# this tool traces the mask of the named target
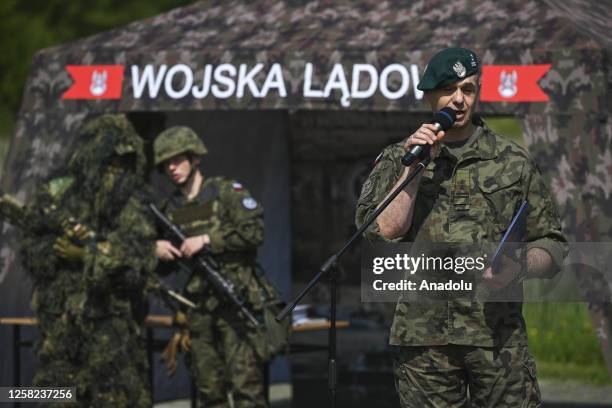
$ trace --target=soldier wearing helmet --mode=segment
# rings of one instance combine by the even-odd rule
[[[176,190],[162,206],[166,215],[185,232],[188,237],[179,248],[167,240],[159,239],[156,244],[156,254],[160,261],[160,274],[173,269],[174,262],[182,258],[190,258],[202,251],[209,251],[215,259],[219,272],[232,283],[254,313],[261,314],[265,297],[255,274],[255,262],[257,247],[263,242],[263,208],[239,182],[221,177],[205,177],[199,167],[201,157],[208,151],[193,129],[177,125],[159,134],[154,142],[155,163],[176,186]],[[175,320],[180,327],[179,337],[169,344],[170,348],[182,345],[191,375],[198,389],[200,402],[207,407],[229,407],[228,393],[237,407],[267,407],[264,391],[264,361],[267,357],[262,333],[249,325],[239,314],[238,310],[215,292],[198,273],[192,273],[186,286],[187,295],[198,307],[184,314],[179,312]],[[174,371],[176,364],[171,358],[167,362],[170,373]],[[172,357],[177,353],[167,349],[165,354]]]
[[[156,139],[154,143],[154,155],[155,165],[158,166],[170,159],[174,159],[174,163],[178,164],[180,158],[185,158],[189,161],[190,167],[189,175],[179,170],[175,174],[181,178],[178,184],[183,185],[190,177],[195,176],[199,161],[199,157],[206,154],[207,150],[204,144],[194,131],[187,127],[178,126],[169,129],[161,133]],[[175,181],[173,177],[170,178]]]
[[[147,216],[140,191],[144,190],[145,157],[142,150],[143,142],[124,115],[103,115],[85,123],[78,136],[83,143],[70,158],[68,166],[42,186],[36,193],[33,201],[27,205],[22,258],[33,280],[32,307],[38,319],[41,339],[34,348],[40,363],[33,381],[36,386],[75,386],[78,406],[149,407],[151,403],[147,377],[147,360],[140,335],[146,312],[145,286],[157,263],[154,253],[155,228]]]

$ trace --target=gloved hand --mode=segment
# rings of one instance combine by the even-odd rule
[[[182,329],[180,332],[180,341],[179,341],[181,348],[182,351],[186,353],[190,351],[191,349],[191,344],[190,333],[188,329]]]
[[[81,246],[79,246],[71,242],[70,239],[65,236],[57,238],[53,246],[53,249],[57,256],[67,261],[72,262],[79,262],[83,260],[85,253],[85,249]]]
[[[185,313],[181,312],[182,311],[177,311],[175,315],[173,320],[173,324],[182,328],[186,327],[188,324],[188,319]]]
[[[190,352],[190,337],[188,329],[184,328],[174,334],[172,338],[171,338],[161,354],[161,360],[166,362],[167,374],[170,378],[176,373],[177,363],[177,355],[180,347],[183,352]]]
[[[65,236],[74,242],[82,242],[93,239],[95,237],[95,233],[88,227],[82,224],[77,224],[66,228]]]

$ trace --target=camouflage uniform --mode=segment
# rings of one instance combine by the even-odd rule
[[[228,393],[232,393],[233,407],[267,407],[264,389],[264,362],[267,357],[263,333],[253,328],[238,312],[235,307],[214,291],[199,272],[194,272],[186,285],[187,297],[197,304],[197,310],[190,310],[187,316],[192,348],[186,357],[189,369],[199,391],[199,400],[204,407],[229,407]],[[220,177],[204,178],[198,196],[188,200],[178,189],[162,208],[170,220],[181,228],[187,236],[208,234],[211,242],[208,248],[216,262],[218,271],[235,286],[236,291],[247,301],[247,307],[257,315],[261,315],[264,298],[255,275],[256,248],[263,242],[263,209],[239,183]],[[159,155],[157,142],[161,136],[156,141],[156,163],[161,163],[165,157]],[[170,133],[176,140],[178,146],[185,146],[190,143],[180,141],[180,136]],[[171,263],[160,267],[164,269],[173,267]]]
[[[465,405],[466,371],[473,405],[478,406],[538,406],[540,397],[535,376],[535,365],[527,349],[527,338],[521,303],[482,303],[464,299],[454,299],[446,302],[418,303],[398,302],[390,334],[390,345],[402,346],[396,364],[396,374],[402,406],[460,407]],[[477,129],[456,157],[448,146],[442,145],[440,153],[424,172],[418,190],[411,227],[405,235],[395,241],[428,242],[485,243],[498,241],[511,220],[518,203],[527,197],[531,209],[528,216],[527,247],[538,247],[548,250],[557,266],[562,263],[565,248],[559,217],[538,169],[525,151],[517,145],[494,133],[481,121],[476,119]],[[356,223],[361,225],[391,189],[404,170],[400,160],[404,153],[403,142],[386,148],[363,187],[357,208]],[[376,220],[365,232],[366,239],[388,241],[380,235]]]
[[[145,207],[134,191],[141,190],[145,164],[141,139],[123,115],[104,115],[87,123],[79,136],[86,142],[73,155],[64,176],[55,177],[38,189],[33,202],[26,209],[30,222],[23,241],[24,262],[34,282],[32,306],[39,320],[41,339],[35,346],[40,364],[33,381],[36,386],[76,386],[76,399],[81,407],[151,407],[146,356],[140,334],[146,312],[145,281],[155,268],[154,244],[155,228],[144,215]],[[60,229],[56,220],[66,220],[71,217],[96,235],[85,241],[72,241],[84,252],[79,260],[65,260],[54,247],[61,236],[69,236],[71,228],[62,221]],[[119,160],[123,170],[115,173],[109,169],[109,160]]]

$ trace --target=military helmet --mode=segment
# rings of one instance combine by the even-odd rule
[[[184,126],[176,126],[167,129],[160,133],[156,138],[154,142],[154,157],[155,165],[159,165],[170,158],[180,154],[188,153],[192,153],[196,155],[203,155],[207,153],[205,145],[194,131],[188,127]]]

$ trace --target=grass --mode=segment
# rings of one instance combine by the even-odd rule
[[[567,380],[597,385],[612,384],[612,380],[605,364],[601,348],[592,325],[588,311],[585,303],[528,303],[523,306],[529,339],[529,347],[536,360],[539,377],[554,380]],[[494,131],[511,139],[520,145],[525,146],[520,123],[515,117],[490,117],[485,119],[488,126]]]
[[[536,360],[540,377],[561,380],[568,380],[594,384],[612,384],[612,381],[606,367],[600,346],[590,320],[589,314],[585,303],[529,303],[524,305],[524,313],[529,339],[529,347]]]

